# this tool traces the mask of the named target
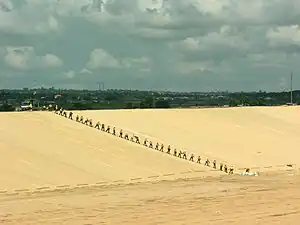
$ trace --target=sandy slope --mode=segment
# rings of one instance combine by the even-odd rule
[[[21,194],[17,196],[0,196],[0,223],[10,225],[28,224],[32,225],[49,224],[65,224],[69,225],[96,224],[115,225],[120,224],[127,225],[155,225],[159,224],[164,225],[206,224],[213,225],[245,225],[262,224],[275,225],[279,224],[298,225],[300,216],[299,175],[289,176],[285,174],[271,174],[267,176],[253,177],[228,176],[221,178],[209,178],[186,181],[166,181],[153,184],[149,183],[144,183],[132,185],[107,187],[103,188],[85,188],[72,191],[61,192],[57,191],[45,194],[38,194],[31,195]]]
[[[14,225],[25,224],[66,224],[70,225],[95,224],[141,224],[150,225],[163,224],[174,225],[197,224],[225,225],[282,224],[298,225],[300,216],[299,173],[298,169],[264,173],[257,177],[227,176],[219,176],[221,172],[212,172],[206,167],[170,156],[115,137],[47,112],[0,114],[0,154],[0,224]],[[95,121],[97,118],[137,134],[147,136],[154,140],[162,141],[199,152],[203,155],[210,156],[242,166],[269,165],[288,163],[299,163],[299,152],[296,145],[300,130],[300,123],[297,119],[300,109],[296,107],[282,108],[272,108],[204,109],[199,110],[123,111],[104,112],[82,111],[80,115],[87,115]],[[46,189],[12,190],[19,188],[33,188],[37,186],[58,185],[68,184],[72,186]],[[129,179],[133,177],[144,177],[142,184]],[[86,183],[91,185],[75,186],[79,183]],[[124,179],[130,182],[111,182]],[[184,173],[192,170],[201,172]],[[107,181],[105,185],[96,182]],[[156,174],[157,178],[147,178]],[[170,177],[164,175],[173,174],[177,174]],[[278,171],[284,168],[275,167]]]
[[[237,167],[264,167],[273,166],[274,169],[278,169],[275,165],[290,164],[300,164],[300,152],[298,149],[298,145],[300,138],[300,107],[283,107],[251,107],[237,108],[193,109],[151,110],[129,110],[97,111],[84,111],[78,112],[79,114],[113,125],[143,136],[147,136],[148,138],[170,144],[196,154],[226,162]]]
[[[0,180],[0,189],[8,189],[31,188],[39,186],[89,183],[87,184],[106,181],[113,181],[123,179],[128,180],[132,178],[144,178],[155,175],[163,176],[165,174],[175,173],[174,177],[182,172],[193,170],[201,170],[208,171],[206,167],[174,158],[165,154],[161,154],[155,151],[124,140],[66,119],[49,112],[26,112],[24,113],[1,113],[0,120],[1,127],[0,146],[0,169],[1,173]],[[203,173],[213,175],[217,172],[207,172]]]

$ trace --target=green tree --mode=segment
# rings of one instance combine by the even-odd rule
[[[140,108],[153,108],[154,104],[154,102],[153,97],[146,97],[146,98],[142,100],[140,104]]]
[[[166,100],[159,100],[155,102],[155,108],[170,108],[170,105],[168,101]]]
[[[74,110],[82,110],[86,109],[87,106],[85,106],[87,105],[79,102],[78,103],[74,103],[71,108]]]
[[[239,101],[234,99],[231,99],[229,103],[230,108],[231,107],[234,107],[239,105]]]
[[[11,105],[6,103],[0,106],[0,111],[5,112],[13,111],[16,109]]]
[[[116,94],[112,93],[108,93],[105,97],[104,99],[107,101],[114,101],[119,100],[119,96]]]
[[[128,104],[127,102],[125,108],[130,109],[134,108],[133,107],[133,103],[132,102],[128,102]]]

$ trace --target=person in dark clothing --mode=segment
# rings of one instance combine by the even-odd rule
[[[98,121],[95,126],[95,128],[100,129],[100,125],[101,125],[99,121]]]
[[[155,148],[155,150],[159,150],[159,143],[157,141]]]
[[[110,126],[108,124],[106,131],[108,133],[110,133]]]
[[[173,156],[177,156],[177,152],[176,147],[173,152]]]
[[[208,158],[205,163],[205,166],[210,166],[210,162]]]
[[[70,112],[69,115],[69,119],[73,120],[73,112]]]
[[[213,163],[213,168],[216,169],[216,160],[214,160]]]
[[[223,171],[223,163],[220,163],[220,171]]]
[[[80,119],[78,114],[76,117],[76,122],[79,122]]]
[[[102,124],[101,127],[101,131],[105,131],[105,124]]]
[[[129,137],[127,133],[126,134],[125,132],[124,139],[129,140]]]
[[[153,148],[153,145],[151,140],[149,143],[149,147],[152,148]]]
[[[111,134],[116,135],[116,130],[114,126],[113,129],[113,133]]]
[[[194,154],[192,153],[189,159],[189,161],[194,161]]]
[[[119,133],[119,137],[123,138],[123,130],[121,129]]]
[[[143,145],[147,147],[147,144],[148,140],[146,138],[143,143]]]
[[[79,122],[84,123],[84,117],[82,116],[81,115],[80,120]]]
[[[177,156],[180,158],[182,158],[182,154],[183,154],[181,150],[180,150]]]
[[[162,153],[164,149],[164,145],[162,144],[161,144],[160,150]],[[169,153],[170,155],[170,152]]]
[[[88,125],[89,119],[87,117],[86,120],[84,122],[85,125]]]
[[[227,165],[224,165],[224,172],[227,173],[228,173],[228,170]]]
[[[138,144],[140,144],[139,137],[136,135],[134,135],[135,139],[135,142]]]
[[[186,151],[183,151],[183,159],[187,160],[187,158]]]
[[[201,161],[201,156],[198,156],[197,160],[197,164],[198,162],[200,165]]]
[[[171,152],[171,147],[172,146],[168,145],[167,152],[167,154],[170,154]],[[175,148],[175,150],[176,150],[176,149]],[[177,154],[177,153],[176,152],[176,154]]]
[[[234,170],[235,169],[231,168],[229,170],[229,174],[233,174]]]

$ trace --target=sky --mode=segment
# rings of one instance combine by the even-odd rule
[[[283,91],[289,88],[291,71],[293,71],[294,88],[300,88],[300,80],[298,76],[300,69],[300,32],[299,28],[300,16],[300,0],[294,0],[94,0],[0,0],[0,88],[21,88],[50,87],[83,89],[98,89],[98,83],[104,83],[106,88],[178,91]]]

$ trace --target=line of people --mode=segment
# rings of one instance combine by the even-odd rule
[[[129,141],[136,142],[134,143],[141,144],[140,139],[137,135],[132,135],[134,136],[129,137],[128,133],[123,131],[121,128],[117,136],[116,132],[116,128],[109,125],[105,126],[105,124],[99,122],[98,120],[94,126],[92,119],[86,118],[82,116],[76,115],[75,121],[83,124],[100,130],[111,134],[120,138],[123,138]],[[146,138],[143,142],[143,146],[151,148],[158,151],[165,152],[176,157],[180,158],[201,164],[201,160],[202,160],[201,156],[197,156],[197,160],[196,161],[195,156],[192,152],[188,159],[186,151],[183,151],[179,150],[179,151],[175,148],[172,149],[170,145],[168,145],[166,149],[163,143],[162,144],[156,143],[155,148],[151,140],[149,140]],[[204,163],[205,166],[211,167],[219,170],[229,174],[233,174],[234,170],[233,168],[228,168],[226,164],[220,163],[218,167],[217,169],[217,163],[216,160],[213,160],[211,165],[211,161],[207,158]],[[55,113],[70,119],[73,120],[73,112],[69,112],[69,115],[63,108],[57,109],[56,107]]]

